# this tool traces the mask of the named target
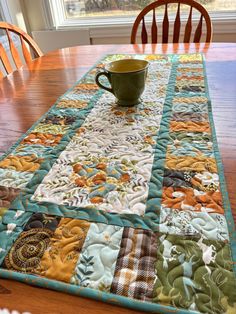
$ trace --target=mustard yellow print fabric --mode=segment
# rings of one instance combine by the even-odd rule
[[[88,103],[86,101],[78,100],[64,99],[59,102],[58,101],[57,107],[60,108],[71,108],[82,109],[86,107]]]
[[[40,159],[33,155],[29,156],[25,156],[21,157],[22,156],[15,156],[11,155],[1,161],[0,162],[0,168],[6,169],[10,169],[20,171],[24,171],[33,172],[39,169],[42,159]]]
[[[217,173],[217,168],[216,164],[215,159],[211,158],[208,158],[204,156],[191,157],[189,156],[179,156],[167,155],[166,158],[166,167],[170,169],[177,170],[188,171],[192,171],[201,172],[208,171],[212,173]]]
[[[45,277],[65,282],[69,282],[73,272],[81,250],[85,240],[90,224],[85,221],[75,220],[67,218],[63,218],[60,222],[50,242],[49,246],[47,250],[44,254],[38,267],[36,271],[39,274]]]

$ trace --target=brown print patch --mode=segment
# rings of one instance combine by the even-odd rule
[[[53,233],[52,231],[46,228],[33,228],[27,231],[23,231],[13,244],[10,250],[6,256],[4,260],[3,266],[8,269],[26,273],[34,273],[45,251],[48,247],[50,242],[50,238],[52,237]]]
[[[21,190],[9,187],[0,186],[0,207],[9,208],[12,201],[17,197]]]
[[[176,80],[187,80],[196,81],[203,80],[204,76],[203,78],[203,75],[196,76],[196,75],[191,76],[185,75],[180,75],[182,76],[178,76],[177,75]]]
[[[208,121],[208,117],[207,113],[202,113],[184,112],[174,112],[172,118],[173,120],[178,121],[186,121],[199,122]]]
[[[187,67],[181,67],[180,69],[179,67],[177,71],[181,73],[189,73],[192,71]],[[194,68],[194,72],[201,72],[202,74],[203,70],[202,68],[201,68]]]
[[[116,265],[114,276],[111,288],[111,293],[120,295],[145,301],[150,301],[152,298],[154,281],[155,279],[154,265],[156,260],[157,244],[157,236],[152,231],[125,227],[123,232],[120,250]]]
[[[76,118],[71,116],[67,116],[63,117],[54,115],[50,115],[46,117],[42,122],[42,123],[49,124],[53,124],[65,126],[63,125],[69,125],[73,124],[76,120]]]

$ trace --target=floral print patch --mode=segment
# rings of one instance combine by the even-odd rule
[[[100,210],[115,213],[125,213],[141,215],[145,215],[145,204],[148,194],[148,183],[150,179],[154,155],[154,147],[160,126],[165,96],[166,83],[168,82],[170,71],[170,64],[161,65],[153,63],[150,67],[150,74],[147,80],[147,86],[142,98],[142,103],[136,107],[131,108],[119,107],[114,104],[114,97],[106,94],[100,98],[84,122],[83,127],[78,130],[48,174],[36,190],[32,199],[38,201],[52,202],[62,205],[89,207],[93,206]],[[153,103],[153,98],[158,99],[158,103]],[[80,89],[76,87],[76,94]]]

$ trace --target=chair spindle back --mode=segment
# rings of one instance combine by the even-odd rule
[[[133,25],[131,36],[131,44],[135,44],[136,42],[137,33],[140,23],[142,24],[141,33],[141,40],[143,44],[148,43],[148,35],[147,24],[145,20],[145,16],[152,11],[151,34],[151,43],[158,43],[158,22],[161,23],[157,18],[156,9],[161,6],[164,6],[164,13],[162,23],[162,43],[168,43],[169,39],[169,32],[170,26],[168,4],[177,4],[177,9],[173,26],[173,35],[172,42],[177,44],[180,40],[181,20],[181,5],[185,5],[189,6],[189,12],[186,24],[184,29],[183,36],[183,43],[189,43],[192,35],[193,39],[193,43],[198,43],[201,41],[203,33],[203,22],[205,22],[206,28],[206,35],[205,42],[210,42],[212,37],[212,26],[210,18],[208,13],[204,7],[196,1],[192,0],[158,0],[148,5],[148,6],[143,9],[137,17]],[[193,9],[199,13],[200,15],[195,31],[193,33],[192,17],[193,19]]]
[[[34,56],[35,57],[39,57],[43,55],[42,51],[30,36],[19,28],[15,26],[5,22],[0,22],[0,29],[5,30],[8,43],[9,47],[9,51],[6,50],[1,42],[0,45],[0,58],[4,69],[7,75],[8,74],[14,71],[14,64],[17,70],[18,69],[23,66],[24,62],[22,62],[22,57],[26,64],[31,62],[33,58],[30,51],[31,50]],[[15,45],[12,37],[12,33],[18,34],[20,49],[21,47],[22,55]],[[0,77],[5,76],[1,70]],[[27,43],[30,49],[28,50]],[[12,59],[13,63],[9,61]]]

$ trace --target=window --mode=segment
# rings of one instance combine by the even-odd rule
[[[12,23],[12,21],[8,6],[7,1],[5,0],[0,0],[0,21],[5,21],[11,23]],[[6,35],[4,30],[0,30],[0,41],[3,46],[5,50],[9,50],[9,43]],[[14,34],[13,33],[12,38],[16,46],[18,46],[19,43],[18,36]]]
[[[65,13],[67,19],[77,19],[87,17],[94,17],[92,18],[101,17],[127,16],[136,16],[144,7],[153,2],[153,0],[122,0],[124,1],[116,0],[63,0],[63,4]],[[231,11],[236,10],[236,0],[197,0],[197,2],[203,4],[208,11]]]
[[[143,8],[155,0],[77,0],[47,0],[45,7],[49,22],[54,28],[77,27],[86,27],[90,29],[94,26],[129,26],[133,24],[134,19]],[[235,26],[236,8],[236,0],[194,0],[204,5],[208,12],[211,12],[211,19],[219,21],[226,20],[226,24],[233,22]],[[186,9],[186,18],[188,14],[188,7],[184,6],[180,10]],[[168,6],[168,10],[171,10],[171,6],[177,6],[174,4]],[[164,7],[157,9],[161,12]]]
[[[11,17],[8,6],[7,1],[8,0],[0,0],[0,20],[2,21],[6,21],[10,23],[12,22]]]

